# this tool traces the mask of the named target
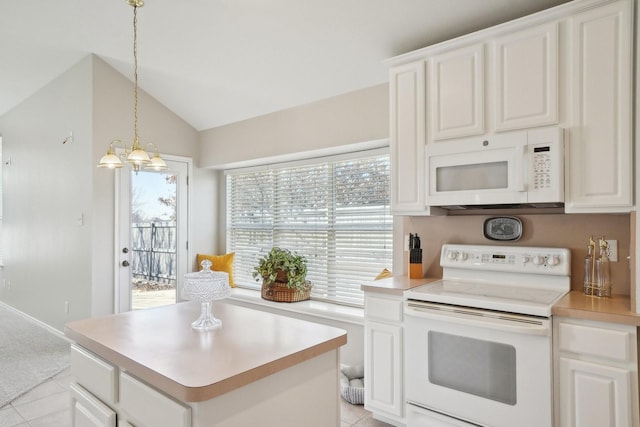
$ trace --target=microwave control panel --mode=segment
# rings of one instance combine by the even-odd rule
[[[547,145],[545,146],[538,146],[533,148],[532,158],[533,170],[532,184],[535,190],[546,189],[552,187],[552,167],[551,146]]]
[[[528,148],[527,153],[528,173],[528,203],[564,202],[564,152],[563,129],[555,127],[529,130],[527,134]]]

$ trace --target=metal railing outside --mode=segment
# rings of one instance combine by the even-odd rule
[[[176,285],[177,259],[177,230],[176,223],[172,221],[163,221],[159,222],[132,223],[131,236],[131,255],[132,275],[134,280],[139,280],[172,286]]]

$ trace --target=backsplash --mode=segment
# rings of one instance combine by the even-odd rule
[[[441,277],[443,271],[439,265],[440,249],[443,243],[479,244],[514,246],[536,246],[565,247],[571,249],[572,265],[571,285],[573,290],[582,290],[583,269],[583,259],[586,255],[589,236],[593,235],[595,240],[604,235],[606,239],[618,241],[618,262],[612,263],[611,274],[613,285],[612,294],[630,294],[630,270],[629,266],[630,244],[630,214],[532,214],[514,215],[522,221],[523,231],[521,239],[515,242],[497,242],[485,238],[483,232],[483,222],[490,217],[508,215],[462,215],[419,217],[403,217],[404,234],[418,233],[422,239],[423,257],[423,271],[425,277]]]

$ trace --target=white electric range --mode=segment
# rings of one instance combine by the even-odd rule
[[[522,427],[549,427],[553,426],[551,307],[570,290],[570,251],[565,248],[468,245],[447,245],[442,246],[440,262],[443,268],[443,279],[405,292],[405,365],[408,427],[443,425],[463,426]]]

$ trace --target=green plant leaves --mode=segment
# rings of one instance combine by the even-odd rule
[[[263,279],[266,285],[276,282],[278,271],[283,271],[287,273],[287,280],[286,284],[287,288],[303,289],[308,285],[306,281],[307,267],[307,261],[305,257],[296,253],[291,252],[290,250],[277,247],[273,247],[267,255],[260,259],[252,274],[256,281]]]

